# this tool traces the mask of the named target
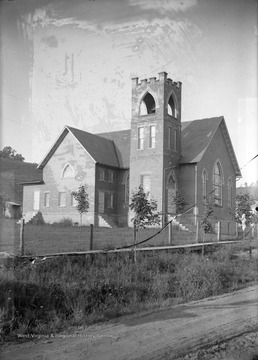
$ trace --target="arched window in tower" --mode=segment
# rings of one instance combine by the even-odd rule
[[[213,171],[213,180],[214,200],[214,204],[221,206],[222,206],[222,184],[223,182],[222,169],[220,164],[219,161],[217,161],[214,166]]]
[[[74,171],[71,165],[69,164],[67,164],[64,168],[62,174],[62,178],[73,178],[74,176]]]
[[[173,95],[171,95],[168,102],[168,115],[173,116],[176,118],[178,117],[178,112],[175,100],[174,99]]]
[[[140,116],[151,114],[154,114],[156,111],[156,106],[155,101],[153,97],[150,93],[147,93],[142,100],[140,106]]]

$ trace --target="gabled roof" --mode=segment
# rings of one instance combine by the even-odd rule
[[[241,174],[239,167],[233,148],[223,115],[219,117],[209,118],[191,121],[183,122],[181,124],[181,153],[180,164],[197,163],[201,160],[204,154],[217,130],[220,126],[222,131],[227,148],[237,177],[242,175]]]
[[[96,134],[100,137],[108,139],[114,142],[119,163],[120,167],[123,168],[129,168],[130,164],[130,149],[131,131],[129,128],[128,130],[124,130],[112,132]]]
[[[104,138],[69,126],[65,126],[63,131],[42,161],[39,164],[38,168],[43,168],[61,143],[68,133],[71,133],[93,159],[97,163],[114,167],[119,167],[119,162],[114,143],[113,141]]]
[[[106,139],[97,135],[93,134],[67,126],[67,129],[71,132],[97,163],[114,167],[120,167],[114,143],[112,140]]]

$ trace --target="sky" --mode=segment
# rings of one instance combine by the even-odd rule
[[[237,184],[251,183],[258,181],[258,157],[246,165],[258,152],[258,133],[257,52],[258,21],[257,16],[258,0],[51,0],[0,0],[0,13],[1,51],[0,59],[1,133],[1,147],[10,146],[25,157],[25,161],[40,163],[66,125],[94,133],[130,129],[131,109],[131,78],[137,77],[141,79],[156,76],[162,71],[166,71],[173,80],[182,82],[182,121],[186,121],[219,116],[224,116],[243,177]]]

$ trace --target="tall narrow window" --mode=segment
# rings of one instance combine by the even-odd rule
[[[48,191],[49,192],[45,192],[44,195],[44,205],[45,207],[49,207],[50,205],[50,192]]]
[[[113,208],[113,193],[107,193],[107,207],[109,208]]]
[[[172,127],[170,126],[168,126],[168,149],[172,149]]]
[[[147,93],[142,100],[140,106],[140,116],[151,114],[155,113],[155,107],[156,109],[155,101],[153,97],[150,93]]]
[[[113,171],[109,170],[108,173],[108,182],[112,182],[113,184],[114,180],[114,175]]]
[[[99,180],[101,181],[105,181],[105,170],[101,168],[99,170]]]
[[[222,206],[222,171],[221,166],[219,162],[218,162],[214,165],[213,174],[213,181],[214,199],[214,204]]]
[[[66,193],[64,192],[59,192],[58,205],[60,207],[65,207],[66,205]]]
[[[175,100],[174,99],[173,95],[171,95],[168,102],[168,115],[172,116],[176,118],[178,117],[178,113]]]
[[[77,206],[77,202],[74,196],[71,194],[71,206],[73,207]]]
[[[178,147],[178,132],[175,128],[174,130],[174,150],[177,151]]]
[[[232,208],[233,200],[232,182],[232,180],[230,177],[228,180],[228,207],[231,208]]]
[[[155,125],[151,125],[150,127],[150,131],[149,146],[151,148],[155,148],[155,139],[156,127]]]
[[[206,169],[204,169],[202,173],[202,192],[203,202],[206,203],[208,202],[207,195],[207,185],[208,175]]]
[[[139,127],[138,130],[138,149],[140,150],[144,148],[144,129],[143,127]]]

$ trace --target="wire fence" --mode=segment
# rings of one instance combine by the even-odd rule
[[[0,219],[1,230],[0,235],[0,252],[4,251],[11,254],[21,255],[32,255],[32,256],[58,253],[77,252],[83,252],[91,250],[100,250],[105,251],[127,249],[138,247],[154,247],[174,245],[174,246],[207,242],[216,242],[226,240],[258,239],[257,225],[253,226],[247,226],[244,232],[240,225],[228,219],[220,221],[213,221],[212,225],[213,229],[212,233],[204,233],[198,221],[193,227],[192,231],[183,229],[177,225],[177,217],[174,217],[163,226],[159,228],[140,229],[137,233],[136,244],[134,241],[134,232],[132,228],[105,228],[85,226],[72,226],[52,225],[48,224],[40,225],[25,224],[23,226],[15,220],[9,219]]]

